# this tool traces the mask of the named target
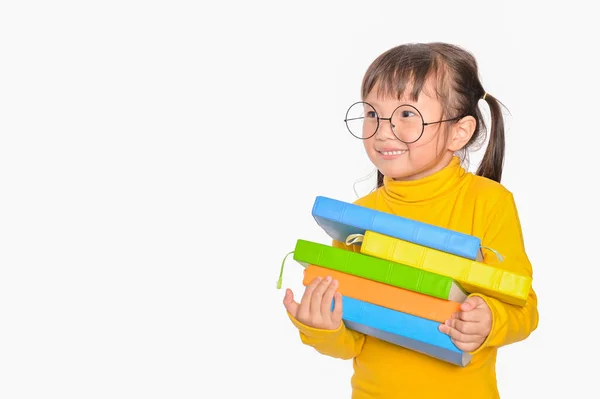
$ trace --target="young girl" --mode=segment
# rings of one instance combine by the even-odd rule
[[[378,188],[354,203],[477,236],[482,239],[482,245],[497,250],[505,259],[500,263],[495,255],[486,251],[485,262],[528,276],[532,276],[532,268],[525,251],[518,214],[512,194],[500,184],[504,154],[504,127],[500,103],[482,87],[478,77],[478,66],[473,56],[459,47],[442,43],[400,45],[382,54],[368,67],[362,83],[362,101],[351,106],[345,118],[349,132],[362,141],[368,157],[378,170]],[[336,281],[327,278],[311,281],[298,304],[288,288],[283,301],[291,321],[299,330],[302,342],[323,354],[342,359],[353,359],[354,373],[351,382],[354,399],[371,398],[472,398],[476,399],[499,398],[495,374],[497,348],[526,339],[538,325],[537,296],[532,290],[524,307],[510,305],[484,295],[472,294],[461,306],[461,310],[439,326],[440,331],[449,335],[457,347],[472,354],[471,364],[462,368],[348,329],[342,321],[342,307]],[[486,130],[479,106],[481,100],[488,104],[492,120],[489,143],[476,174],[469,173],[461,165],[459,155],[484,138]],[[333,246],[359,251],[357,247],[334,241]],[[331,312],[332,299],[335,304]]]

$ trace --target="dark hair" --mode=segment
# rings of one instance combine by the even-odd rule
[[[463,159],[467,156],[468,149],[476,143],[483,143],[487,135],[487,131],[484,120],[477,102],[483,98],[491,108],[491,127],[489,143],[476,174],[500,182],[502,174],[505,146],[503,117],[500,103],[495,97],[486,93],[479,79],[477,61],[471,53],[455,45],[438,43],[427,43],[404,44],[388,50],[375,59],[366,72],[362,84],[361,93],[363,100],[377,83],[378,95],[402,97],[406,89],[410,88],[409,98],[416,101],[428,78],[433,77],[437,79],[436,91],[444,111],[444,117],[451,118],[457,116],[473,116],[476,121],[475,131],[469,142],[460,152]],[[383,175],[378,170],[377,187],[381,187],[383,183]]]

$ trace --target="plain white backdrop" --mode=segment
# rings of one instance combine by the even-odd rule
[[[330,242],[309,215],[317,194],[354,201],[353,183],[372,171],[360,143],[348,134],[342,121],[348,105],[359,99],[361,76],[376,55],[402,42],[447,41],[464,46],[477,56],[485,89],[508,106],[507,152],[503,183],[515,194],[539,300],[540,325],[527,341],[500,349],[497,368],[502,399],[556,396],[590,398],[597,394],[597,282],[599,262],[596,254],[598,183],[597,65],[592,60],[598,29],[591,12],[573,2],[552,10],[544,1],[528,10],[526,2],[286,2],[266,1],[205,3],[176,1],[3,2],[0,8],[0,398],[230,398],[234,397],[349,398],[351,363],[327,358],[302,345],[281,304],[284,291],[274,289],[281,262],[298,238]],[[301,267],[288,259],[283,284],[301,295]],[[361,195],[372,189],[372,179],[356,186]],[[471,170],[475,169],[481,154],[473,154]]]

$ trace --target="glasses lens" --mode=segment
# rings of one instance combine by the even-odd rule
[[[420,138],[423,128],[423,120],[419,111],[411,106],[405,105],[396,109],[393,114],[391,119],[394,133],[398,139],[406,143],[411,143],[416,141]]]
[[[364,139],[372,137],[377,130],[378,122],[377,114],[374,108],[368,104],[363,102],[359,102],[354,104],[348,109],[345,120],[348,129],[352,135],[360,139]]]

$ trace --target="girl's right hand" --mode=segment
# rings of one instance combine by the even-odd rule
[[[336,291],[338,284],[337,280],[333,280],[328,276],[324,279],[317,277],[306,287],[300,303],[295,302],[293,292],[287,288],[283,303],[288,312],[297,320],[303,324],[313,328],[319,329],[334,330],[340,327],[342,320],[342,307],[341,294]],[[333,312],[331,309],[331,303],[335,297],[335,302]]]

